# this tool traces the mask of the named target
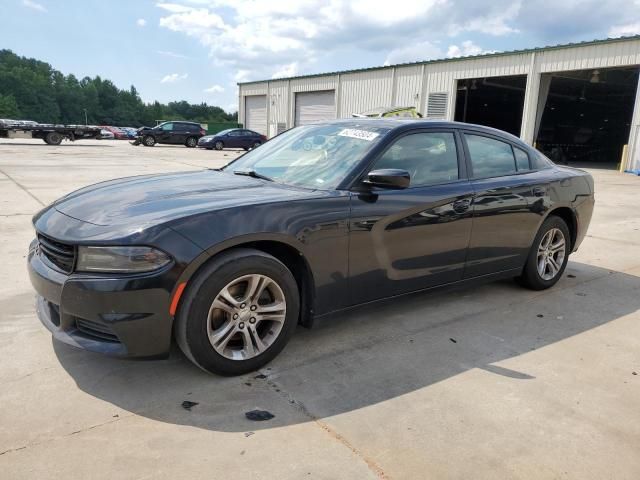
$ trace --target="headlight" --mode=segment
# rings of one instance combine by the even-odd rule
[[[126,272],[130,273],[145,272],[156,270],[170,263],[171,259],[167,254],[159,250],[149,247],[142,246],[120,247],[98,247],[80,246],[78,250],[77,271],[92,272]]]

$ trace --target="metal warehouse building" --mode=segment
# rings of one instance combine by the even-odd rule
[[[511,132],[548,154],[556,161],[618,163],[624,158],[626,168],[640,169],[640,96],[638,92],[638,75],[640,64],[640,36],[635,36],[451,59],[447,59],[244,83],[239,84],[239,121],[249,128],[271,137],[291,127],[330,119],[343,118],[379,107],[413,106],[427,118],[452,120],[483,124]]]

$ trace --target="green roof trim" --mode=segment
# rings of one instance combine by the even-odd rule
[[[243,82],[238,82],[237,86],[279,81],[320,77],[325,76],[381,70],[397,67],[418,66],[431,64],[452,62],[464,60],[524,54],[529,53],[570,48],[621,42],[632,40],[640,40],[640,35],[632,35],[613,38],[601,39],[540,47],[500,52],[489,53],[458,57],[428,60],[395,64],[384,66],[366,67],[362,68],[322,73],[295,76]]]

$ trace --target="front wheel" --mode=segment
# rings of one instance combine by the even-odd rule
[[[146,135],[143,139],[143,144],[148,147],[152,147],[154,146],[156,142],[155,138],[151,135]]]
[[[565,270],[570,252],[570,235],[569,230],[564,220],[556,216],[550,216],[543,223],[538,232],[532,246],[524,269],[519,281],[528,288],[535,290],[541,290],[549,288],[556,284]]]
[[[186,147],[191,148],[193,148],[197,146],[197,138],[195,137],[190,137],[188,138],[187,138],[185,143]]]
[[[258,250],[248,249],[236,249],[221,255],[204,268],[190,284],[180,305],[176,320],[176,340],[185,355],[203,370],[223,375],[238,375],[258,369],[274,358],[284,347],[294,331],[299,315],[299,294],[296,281],[287,267],[274,257]]]
[[[222,150],[224,147],[224,145],[222,141],[219,141],[215,142],[214,146],[216,150]]]

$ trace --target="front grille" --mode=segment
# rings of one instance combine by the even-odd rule
[[[76,329],[87,336],[97,339],[110,342],[119,343],[120,342],[117,336],[109,326],[94,322],[84,319],[76,318]]]
[[[76,252],[74,246],[53,240],[41,234],[38,234],[38,241],[41,252],[50,262],[66,273],[71,273],[75,263]]]

